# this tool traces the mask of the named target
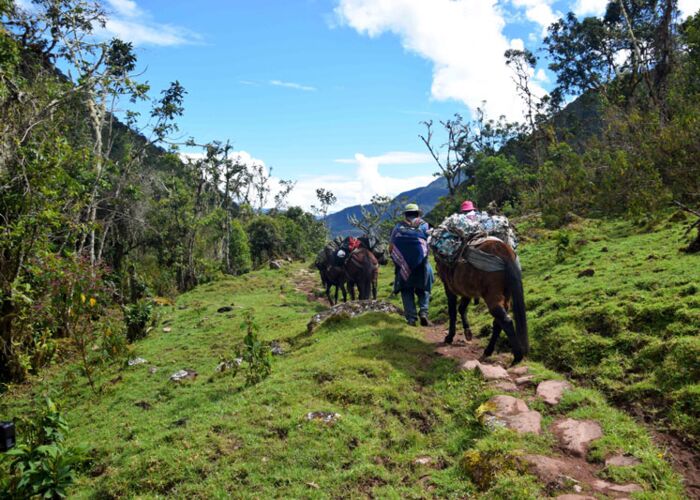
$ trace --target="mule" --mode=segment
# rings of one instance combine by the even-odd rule
[[[465,336],[469,341],[472,336],[466,316],[467,308],[470,299],[483,298],[493,318],[493,328],[490,340],[483,354],[482,360],[492,355],[501,330],[505,332],[509,341],[514,358],[513,365],[518,364],[529,351],[526,314],[521,271],[515,254],[511,247],[498,239],[492,238],[474,246],[480,251],[502,258],[505,267],[503,271],[489,272],[478,269],[461,258],[456,264],[450,266],[437,260],[437,272],[444,283],[448,301],[449,325],[448,333],[443,342],[451,344],[456,333],[456,319],[459,299],[459,311]],[[507,314],[511,304],[515,321]]]
[[[348,257],[345,263],[344,268],[351,300],[355,300],[355,292],[354,287],[357,286],[360,300],[367,300],[372,297],[375,301],[377,297],[377,289],[379,266],[378,260],[370,250],[364,247],[360,247],[352,252]]]
[[[315,262],[315,266],[319,271],[322,283],[325,288],[326,296],[331,306],[338,304],[339,295],[339,291],[342,292],[343,303],[347,301],[347,291],[345,285],[347,280],[344,268],[336,264],[335,259],[335,252],[331,249],[324,249],[319,253]],[[332,299],[331,290],[335,285],[335,300]]]
[[[320,269],[321,279],[326,289],[326,296],[331,306],[332,306],[338,303],[339,295],[339,289],[342,294],[343,302],[347,302],[346,277],[345,271],[343,267],[333,265],[329,265],[324,269]],[[335,286],[335,300],[333,300],[331,293],[332,286]]]

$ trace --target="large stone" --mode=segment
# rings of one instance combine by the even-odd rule
[[[540,383],[537,387],[536,392],[537,396],[543,399],[548,404],[554,406],[558,404],[563,396],[564,392],[571,389],[571,384],[565,381],[549,380]]]
[[[634,493],[643,491],[643,488],[639,485],[632,483],[627,484],[623,485],[619,485],[602,480],[596,480],[593,484],[594,489],[601,492],[610,491],[617,493]]]
[[[517,367],[510,368],[508,371],[511,375],[516,376],[523,376],[528,374],[529,370],[530,369],[526,366],[515,366]]]
[[[526,376],[522,376],[515,379],[515,383],[518,385],[523,385],[525,386],[534,384],[534,380],[535,376],[533,375],[524,375]]]
[[[506,380],[498,380],[493,382],[491,386],[495,389],[505,392],[517,392],[518,390],[517,386],[513,382]]]
[[[547,485],[560,483],[563,475],[564,477],[567,465],[563,460],[551,457],[540,455],[526,455],[522,458],[528,465],[530,470],[544,483]]]
[[[480,364],[476,367],[480,372],[482,376],[485,380],[501,380],[509,378],[507,371],[502,367],[497,365],[487,364]]]
[[[178,371],[171,375],[170,380],[174,382],[180,382],[184,380],[194,380],[198,375],[196,371],[188,369],[183,369]]]
[[[541,434],[541,416],[538,412],[530,410],[525,402],[520,399],[505,395],[499,395],[491,398],[486,404],[487,410],[483,418],[487,426],[492,427],[505,427],[521,434],[526,433],[530,433]]]
[[[597,500],[596,497],[584,495],[576,494],[564,494],[556,497],[555,500]]]
[[[466,360],[460,367],[461,370],[469,371],[477,369],[481,364],[479,361],[474,359],[469,359],[471,360]]]
[[[588,449],[588,445],[593,441],[603,436],[602,430],[600,426],[597,422],[588,420],[582,421],[569,418],[554,423],[554,430],[559,439],[561,446],[568,451],[577,456],[585,457]]]
[[[626,467],[630,467],[640,465],[641,461],[635,457],[626,455],[616,455],[605,459],[605,466]]]

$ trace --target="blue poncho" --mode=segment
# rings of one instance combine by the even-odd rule
[[[432,284],[432,273],[427,260],[429,251],[427,242],[429,225],[421,219],[416,219],[412,221],[404,221],[398,224],[392,232],[391,237],[392,248],[391,257],[397,267],[398,276],[404,285],[422,289],[430,289]],[[399,289],[401,284],[397,283]]]

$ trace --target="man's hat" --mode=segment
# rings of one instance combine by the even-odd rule
[[[420,212],[420,209],[418,205],[414,203],[410,203],[406,205],[404,209],[404,213],[415,212]]]

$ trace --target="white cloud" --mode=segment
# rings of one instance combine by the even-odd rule
[[[108,0],[108,2],[115,12],[121,15],[128,17],[135,17],[143,14],[142,10],[138,7],[135,1],[131,0]]]
[[[405,49],[417,54],[433,63],[432,97],[438,100],[454,99],[462,102],[474,111],[485,99],[490,116],[504,115],[510,119],[518,119],[523,117],[523,104],[518,98],[503,56],[511,44],[502,32],[506,23],[503,14],[495,2],[479,0],[347,0],[340,0],[336,10],[339,21],[368,36],[375,37],[386,32],[397,35]]]
[[[683,18],[693,15],[700,10],[700,0],[678,0],[678,7],[681,12]]]
[[[518,8],[525,8],[525,17],[530,21],[538,25],[541,29],[542,35],[546,34],[546,30],[551,24],[555,22],[561,17],[561,13],[555,13],[551,6],[554,0],[511,0],[513,5]]]
[[[604,14],[609,0],[577,0],[572,10],[579,16],[590,16],[588,15],[600,16]],[[700,10],[700,0],[678,0],[678,8],[681,13],[681,18],[685,18],[691,15],[693,15]]]
[[[573,8],[573,12],[579,17],[588,16],[599,16],[605,13],[606,8],[609,0],[577,0]]]
[[[179,26],[159,23],[152,21],[149,13],[140,8],[134,0],[107,0],[110,8],[107,15],[106,27],[101,31],[103,35],[114,36],[137,45],[176,46],[200,42],[201,38],[198,34]]]
[[[419,164],[429,164],[432,172],[432,159],[428,154],[409,152],[390,152],[377,156],[367,156],[358,152],[353,159],[340,159],[335,162],[345,167],[338,167],[338,172],[328,175],[303,177],[298,179],[295,187],[289,197],[288,204],[301,206],[306,209],[317,203],[316,196],[316,189],[322,187],[331,191],[336,195],[338,202],[331,208],[334,212],[353,205],[362,204],[368,204],[374,194],[393,196],[405,191],[426,185],[433,181],[434,177],[430,175],[421,175],[402,178],[395,175],[401,171],[398,167],[394,174],[383,173],[381,166],[392,166],[396,167]],[[356,165],[353,171],[344,165]]]
[[[284,87],[302,91],[314,91],[318,90],[314,87],[293,82],[289,82],[278,80],[269,80],[270,85]]]

